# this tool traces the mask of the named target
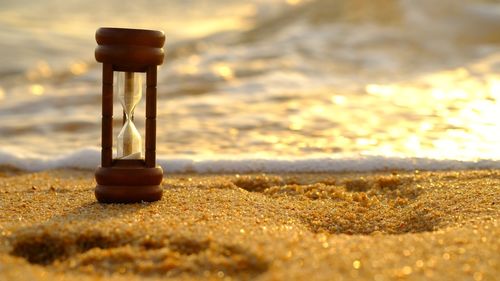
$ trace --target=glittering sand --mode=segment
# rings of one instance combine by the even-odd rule
[[[475,171],[345,174],[227,175],[167,175],[164,181],[164,196],[161,202],[126,205],[103,205],[96,203],[93,194],[93,176],[91,172],[66,170],[29,174],[3,169],[0,173],[0,280],[137,280],[141,279],[204,280],[486,280],[496,280],[500,274],[500,228],[499,223],[500,171]]]

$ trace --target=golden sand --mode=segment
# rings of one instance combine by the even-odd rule
[[[406,172],[353,174],[213,175],[166,175],[164,182],[164,197],[160,202],[125,205],[114,204],[104,205],[96,203],[93,193],[93,172],[65,170],[36,173],[24,173],[3,169],[0,174],[0,280],[154,280],[158,279],[185,280],[474,280],[498,280],[500,273],[500,228],[499,223],[500,171]]]

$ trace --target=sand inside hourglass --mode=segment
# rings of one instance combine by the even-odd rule
[[[118,97],[123,107],[124,113],[124,125],[118,136],[117,156],[121,159],[140,159],[142,156],[142,140],[140,135],[133,122],[134,109],[139,102],[142,96],[141,80],[141,76],[134,73],[128,73],[120,72],[118,75],[118,79],[117,83],[118,87]]]

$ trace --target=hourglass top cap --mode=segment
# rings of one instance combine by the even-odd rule
[[[119,28],[102,27],[97,30],[96,35],[96,39],[98,46],[95,51],[96,60],[103,63],[110,63],[116,65],[159,65],[163,63],[164,55],[163,46],[165,42],[165,36],[163,31],[139,29]]]

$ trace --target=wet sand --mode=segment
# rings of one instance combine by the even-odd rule
[[[125,205],[96,203],[93,193],[93,173],[88,171],[63,170],[35,173],[25,173],[2,168],[0,175],[0,280],[154,280],[158,279],[181,280],[469,280],[494,280],[500,276],[500,227],[499,223],[500,171],[398,172],[328,174],[236,175],[166,175],[164,181],[164,197],[160,202]]]

